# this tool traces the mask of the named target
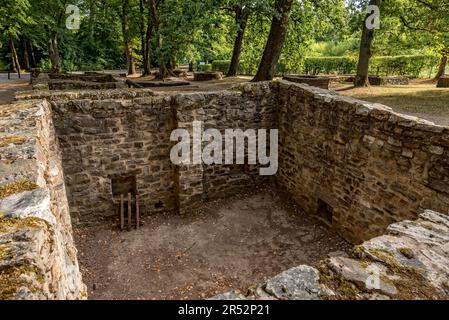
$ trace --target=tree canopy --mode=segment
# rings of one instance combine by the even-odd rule
[[[141,68],[143,74],[148,74],[151,68],[159,68],[161,77],[169,75],[180,64],[190,64],[191,70],[201,63],[207,64],[219,60],[229,61],[228,75],[233,76],[239,73],[257,75],[259,70],[261,80],[286,72],[303,72],[306,59],[311,57],[328,56],[358,57],[366,16],[366,6],[373,1],[350,0],[101,0],[0,0],[0,69],[14,69],[38,67],[55,71],[111,69],[127,69],[130,74]],[[369,56],[392,55],[433,54],[441,59],[443,75],[449,51],[449,2],[445,0],[372,0],[381,7],[381,28],[373,31],[369,52]],[[67,28],[67,21],[73,13],[67,10],[68,4],[79,7],[80,24],[78,29]]]

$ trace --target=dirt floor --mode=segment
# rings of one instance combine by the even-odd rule
[[[223,201],[210,203],[197,213],[189,216],[181,216],[171,213],[152,216],[144,219],[144,226],[138,230],[120,232],[113,223],[101,227],[75,228],[75,235],[84,280],[87,285],[90,299],[203,299],[234,289],[245,290],[249,287],[292,267],[303,264],[314,265],[330,255],[343,254],[349,251],[351,246],[315,219],[302,213],[285,197],[269,188]]]
[[[27,75],[23,75],[24,78],[19,80],[17,79],[12,80],[8,80],[5,75],[2,74],[0,78],[0,105],[4,104],[8,104],[14,101],[14,96],[15,92],[20,91],[31,90],[31,86],[29,83],[29,79]]]
[[[398,112],[419,117],[433,122],[440,125],[449,126],[449,88],[436,88],[436,83],[427,79],[418,79],[411,81],[410,85],[404,86],[396,85],[398,86],[372,86],[368,88],[355,88],[350,84],[340,84],[332,86],[331,90],[337,91],[341,95],[354,97],[359,99],[383,104],[389,106]]]

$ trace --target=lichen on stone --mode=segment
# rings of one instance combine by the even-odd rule
[[[14,299],[16,294],[21,287],[25,287],[33,293],[35,293],[43,289],[37,286],[34,282],[29,280],[34,279],[41,286],[44,282],[44,278],[36,266],[30,264],[22,263],[24,264],[12,265],[7,265],[0,268],[0,300]]]
[[[10,246],[4,245],[0,245],[0,262],[1,260],[10,259],[11,257],[11,253],[13,250],[14,249]]]
[[[34,183],[27,180],[17,180],[10,183],[0,186],[0,199],[2,199],[14,194],[19,193],[26,191],[30,191],[36,189],[38,186]]]
[[[28,228],[48,228],[48,224],[45,220],[35,217],[28,217],[24,219],[19,219],[7,217],[0,217],[0,233],[14,232],[14,231],[23,229]]]
[[[0,148],[3,147],[4,147],[10,144],[14,144],[18,145],[22,144],[26,141],[26,137],[22,136],[9,136],[5,137],[0,137]]]

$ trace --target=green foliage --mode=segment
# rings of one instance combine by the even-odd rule
[[[357,59],[350,57],[311,57],[305,59],[304,68],[305,73],[314,75],[321,74],[350,74],[355,72],[357,65]]]
[[[208,72],[212,71],[212,64],[204,64],[202,65],[198,65],[197,70],[203,72]]]
[[[425,75],[430,75],[424,73],[431,73],[437,66],[439,62],[439,57],[432,55],[402,55],[400,56],[390,56],[372,57],[370,65],[370,73],[372,74],[385,76],[396,75],[418,76]],[[355,73],[357,65],[357,59],[352,57],[310,57],[305,59],[304,68],[304,72],[308,74],[350,74]]]
[[[231,61],[229,60],[214,60],[211,65],[213,71],[220,71],[226,74],[229,69],[229,68]]]
[[[405,55],[401,56],[393,56],[375,57],[371,60],[370,67],[370,73],[372,74],[389,76],[390,75],[403,75],[419,77],[425,73],[426,71],[430,76],[437,67],[439,63],[439,59],[437,56],[427,55]]]

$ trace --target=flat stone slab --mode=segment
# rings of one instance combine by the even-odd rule
[[[302,265],[290,269],[268,280],[262,287],[268,294],[279,300],[319,300],[320,298],[319,271],[314,268],[306,265]]]
[[[136,83],[141,86],[145,88],[158,87],[169,87],[184,86],[191,85],[191,83],[187,81],[179,80],[181,81],[147,81],[141,80],[143,81],[133,81]]]

